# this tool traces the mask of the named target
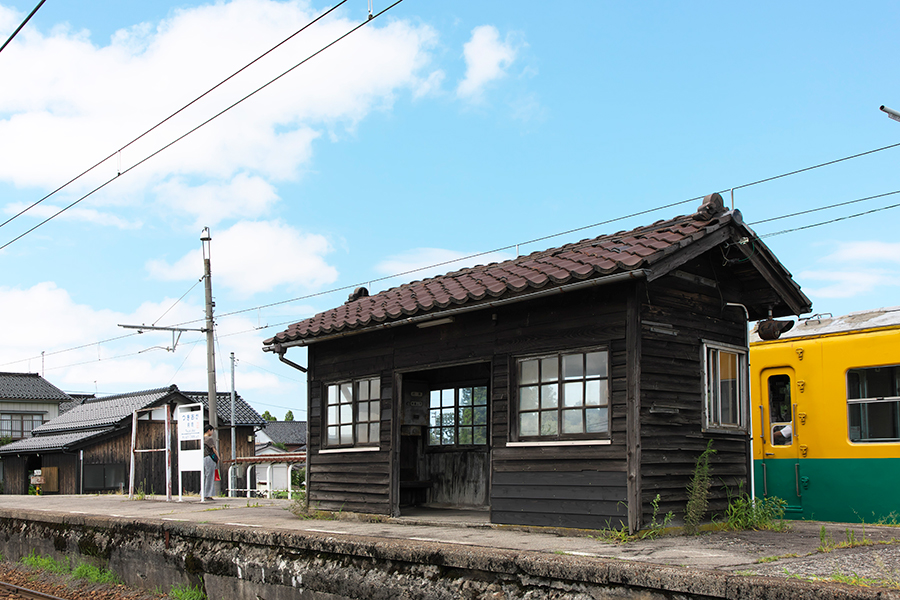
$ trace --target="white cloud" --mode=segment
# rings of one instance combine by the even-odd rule
[[[232,180],[224,182],[210,182],[196,186],[191,186],[184,182],[182,178],[173,178],[159,185],[156,190],[160,202],[170,207],[173,211],[186,213],[195,216],[195,228],[212,227],[226,219],[256,218],[268,214],[274,204],[280,200],[276,190],[270,183],[260,177],[239,173]]]
[[[868,264],[879,262],[887,262],[900,263],[900,243],[894,243],[875,241],[839,242],[837,250],[823,260],[829,261],[850,262]]]
[[[850,298],[872,294],[881,288],[900,285],[900,272],[874,266],[879,263],[900,264],[900,243],[871,241],[839,242],[835,251],[819,260],[831,266],[826,270],[808,270],[799,274],[800,279],[826,284],[821,287],[805,284],[803,290],[813,297],[826,298]]]
[[[129,220],[118,216],[110,212],[87,208],[73,207],[55,217],[62,220],[77,221],[115,227],[121,229],[139,229],[142,225],[141,220]],[[52,217],[65,207],[43,203],[27,211],[34,218],[44,219]],[[10,216],[17,214],[29,205],[22,203],[11,203],[3,207],[3,211]]]
[[[438,275],[444,274],[467,267],[486,264],[508,260],[515,257],[509,254],[501,252],[494,252],[477,256],[473,258],[467,258],[471,254],[453,250],[436,248],[415,248],[388,258],[376,265],[375,270],[385,275],[400,275],[397,282],[388,281],[381,283],[378,287],[382,289],[410,281],[419,280]]]
[[[277,2],[273,0],[233,0],[176,11],[161,23],[144,23],[116,33],[107,45],[95,46],[87,34],[61,27],[45,33],[32,26],[4,50],[4,90],[0,100],[0,179],[21,187],[53,188],[123,145],[301,27],[316,15],[307,2]],[[237,176],[279,181],[296,179],[311,158],[313,142],[326,131],[353,127],[371,111],[390,108],[396,94],[404,90],[419,95],[439,84],[439,75],[425,72],[437,34],[428,26],[398,20],[366,26],[226,114],[134,170],[91,199],[92,203],[140,201],[146,190],[169,192],[195,177],[214,178],[229,186]],[[357,22],[340,16],[326,18],[107,162],[75,188],[89,189],[132,167],[159,148],[283,72],[350,29]],[[224,199],[224,212],[235,211],[232,199]],[[10,22],[10,10],[2,11],[0,18]],[[217,201],[210,196],[204,211]]]
[[[508,34],[505,41],[501,41],[498,30],[494,26],[484,25],[473,29],[471,39],[464,44],[463,51],[466,64],[466,73],[464,78],[457,87],[457,95],[461,98],[477,102],[481,100],[484,88],[491,82],[506,76],[506,70],[515,60],[518,51]]]
[[[269,291],[279,286],[285,286],[290,289],[318,289],[337,280],[337,269],[325,262],[324,256],[331,251],[331,246],[325,236],[314,234],[303,234],[294,228],[279,221],[244,221],[220,233],[213,232],[211,246],[211,265],[213,285],[229,288],[237,297],[248,297],[259,292]],[[160,259],[148,261],[146,266],[151,276],[164,280],[191,280],[202,276],[203,261],[200,249],[187,254],[172,264]]]

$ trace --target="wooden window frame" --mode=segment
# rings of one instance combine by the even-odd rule
[[[515,393],[510,404],[510,430],[514,432],[511,443],[548,444],[585,441],[602,443],[611,440],[612,420],[612,407],[610,351],[608,345],[582,349],[573,349],[515,358],[513,383]],[[522,388],[556,386],[556,406],[543,406],[541,396],[536,397],[537,407],[522,410]],[[581,409],[581,423],[582,433],[563,433],[565,411],[575,411]],[[587,432],[588,424],[588,410],[605,409],[605,427],[603,431]],[[581,355],[582,365],[582,375],[575,377],[565,378],[565,358]],[[582,399],[579,405],[565,405],[565,386],[582,383]],[[522,435],[521,414],[536,414],[538,421],[538,435]],[[603,354],[602,362],[603,368],[601,374],[588,374],[585,360],[585,356],[596,353]],[[556,413],[556,433],[541,434],[541,413]],[[598,382],[602,403],[589,405],[585,399],[587,382]],[[538,361],[537,381],[523,381],[523,364]],[[556,376],[552,379],[544,379],[541,373],[545,362],[555,360],[556,368]]]
[[[380,376],[367,376],[358,378],[324,384],[323,405],[323,438],[321,447],[325,449],[376,448],[380,447],[381,406],[383,402]],[[338,443],[331,442],[331,430],[336,430]],[[362,435],[361,427],[365,427],[365,435]],[[377,396],[373,397],[373,385]],[[365,415],[360,414],[364,408]]]
[[[703,340],[701,357],[702,371],[702,405],[703,431],[746,434],[748,425],[749,397],[748,354],[746,347],[736,346],[729,344]],[[723,352],[737,356],[735,377],[737,402],[735,409],[738,421],[734,423],[722,423],[721,386],[721,356]],[[713,389],[719,390],[711,402],[710,396]],[[711,353],[715,353],[715,361],[711,357]]]
[[[482,385],[464,385],[443,386],[438,389],[430,390],[429,399],[429,416],[425,444],[429,451],[452,448],[475,448],[484,447],[489,444],[490,430],[490,406],[489,387],[486,383]],[[445,423],[442,419],[439,424],[435,424],[434,416],[437,411],[443,419],[443,413],[447,412],[452,418],[452,423]],[[472,390],[472,398],[469,404],[461,404],[461,390]],[[472,443],[461,443],[461,430],[470,430]],[[484,404],[476,404],[476,389],[484,389]],[[464,411],[471,411],[472,417],[472,424],[462,424]],[[474,442],[477,429],[484,429],[484,441],[478,443]],[[478,417],[477,412],[479,408],[484,408],[484,423],[477,423]],[[440,443],[432,443],[434,430],[439,430],[438,437]],[[452,404],[447,404],[446,393],[453,391]],[[445,443],[447,431],[453,432],[452,442]]]

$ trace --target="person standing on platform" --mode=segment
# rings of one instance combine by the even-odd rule
[[[207,424],[204,429],[203,443],[204,455],[203,461],[202,488],[201,492],[202,496],[205,500],[213,500],[215,471],[217,467],[218,459],[218,455],[214,445],[213,428],[211,425]]]

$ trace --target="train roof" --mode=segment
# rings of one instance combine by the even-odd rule
[[[888,327],[900,327],[900,306],[854,312],[842,316],[834,317],[829,313],[815,315],[799,319],[792,329],[782,334],[780,340],[842,333]],[[757,336],[755,327],[750,339],[751,343],[763,341]]]

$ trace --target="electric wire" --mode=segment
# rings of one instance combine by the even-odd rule
[[[187,291],[177,300],[159,317],[150,325],[152,326],[156,326],[156,324],[178,304],[183,300],[185,296],[191,292],[199,283],[203,281],[203,276],[198,281],[194,283],[188,291]]]
[[[890,192],[866,197],[853,200],[807,210],[761,220],[748,224],[752,226],[782,219],[808,214],[819,211],[857,203],[873,199],[880,198],[900,193],[900,190]]]
[[[269,81],[173,140],[103,183],[16,237],[0,246],[0,250],[4,249],[78,204],[84,200],[102,189],[123,175],[135,169],[229,111],[298,68],[388,11],[402,2],[404,0],[396,0],[395,2],[356,26]]]
[[[46,0],[41,0],[38,4],[25,19],[10,36],[4,43],[0,48],[0,52],[2,52],[16,36],[20,31],[29,21],[38,10],[43,5]]]
[[[895,204],[863,212],[845,216],[813,224],[780,231],[757,236],[761,239],[808,229],[837,222],[867,215],[895,208],[900,207],[900,203]]]
[[[0,224],[1,228],[51,197],[111,159],[121,152],[163,125],[256,63],[328,15],[349,0],[342,0],[335,5],[268,50],[174,112],[124,145],[116,151],[104,158],[41,198]]]

